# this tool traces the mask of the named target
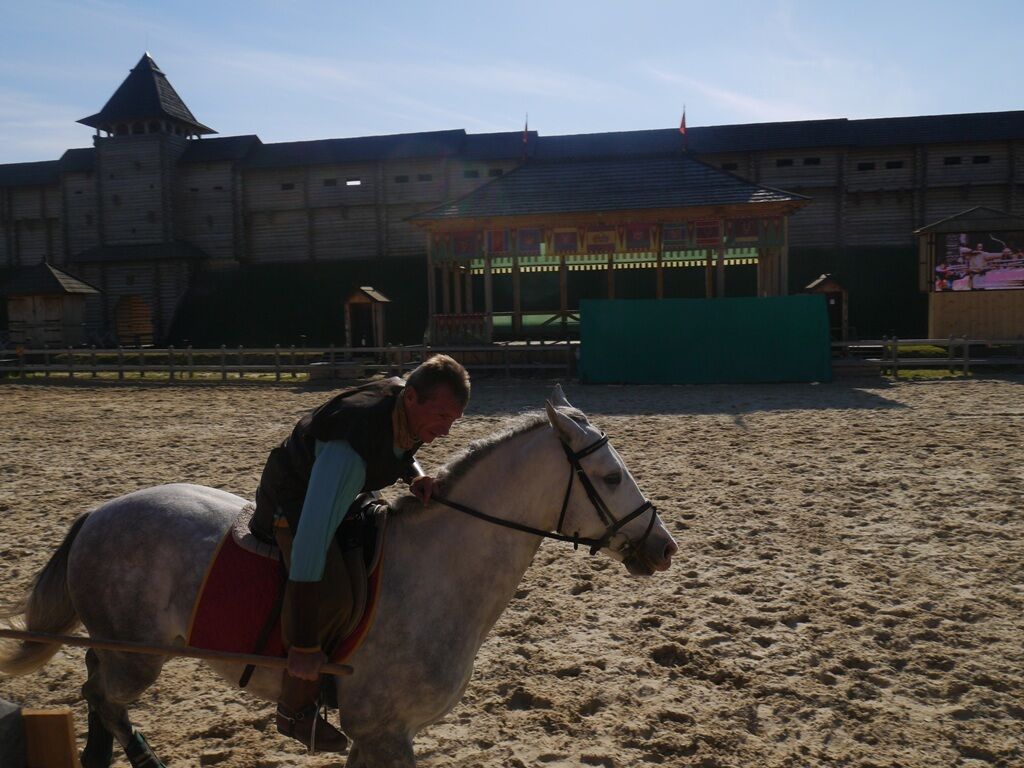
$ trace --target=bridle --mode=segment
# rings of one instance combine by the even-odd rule
[[[580,460],[599,450],[607,445],[609,439],[603,431],[600,437],[593,443],[575,453],[565,442],[559,441],[570,464],[570,473],[555,533],[496,517],[442,497],[432,497],[433,501],[487,522],[542,537],[572,543],[577,550],[580,545],[588,546],[591,556],[606,547],[625,525],[650,510],[651,517],[643,536],[637,541],[627,543],[636,552],[650,535],[657,516],[656,506],[647,498],[633,511],[621,519],[615,518],[586,474]],[[569,536],[562,532],[564,521],[572,491],[574,477],[578,478],[599,518],[606,527],[604,533],[598,538],[581,537],[578,530]]]

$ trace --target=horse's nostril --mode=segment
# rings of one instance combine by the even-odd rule
[[[674,541],[670,541],[665,546],[663,559],[667,560],[674,556],[678,550],[678,545]]]

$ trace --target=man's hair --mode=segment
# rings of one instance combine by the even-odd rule
[[[438,386],[447,387],[461,407],[465,408],[469,401],[471,388],[469,375],[461,364],[448,355],[437,354],[422,363],[406,376],[407,384],[414,388],[421,401],[432,399]]]

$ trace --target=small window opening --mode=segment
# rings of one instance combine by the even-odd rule
[[[356,177],[351,177],[346,179],[346,186],[361,186],[362,182],[360,178]]]
[[[986,155],[975,155],[972,159],[972,164],[989,164],[991,160],[990,156]]]
[[[397,175],[393,178],[395,183],[408,183],[410,179],[408,175]]]
[[[336,187],[338,183],[338,178],[324,178],[323,181],[323,187]]]
[[[804,157],[803,160],[803,166],[821,166],[821,157]]]
[[[793,159],[789,158],[778,158],[775,163],[776,167],[793,167],[794,163]]]
[[[901,160],[891,160],[885,162],[885,168],[888,170],[900,169],[904,167],[904,162]]]
[[[876,166],[875,162],[858,162],[856,167],[858,171],[870,171],[875,170]]]
[[[962,157],[958,156],[948,156],[944,158],[944,165],[950,166],[953,165],[960,165],[962,162]]]
[[[474,179],[479,178],[479,170],[463,170],[463,177],[467,179]]]
[[[281,183],[281,191],[290,191],[295,189],[295,185],[293,182]]]

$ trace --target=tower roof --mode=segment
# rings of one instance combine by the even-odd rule
[[[82,118],[78,122],[94,128],[101,128],[105,125],[143,120],[166,118],[189,126],[193,132],[200,134],[211,134],[217,132],[198,122],[150,55],[146,52],[123,82],[110,98],[101,111],[88,117]]]

